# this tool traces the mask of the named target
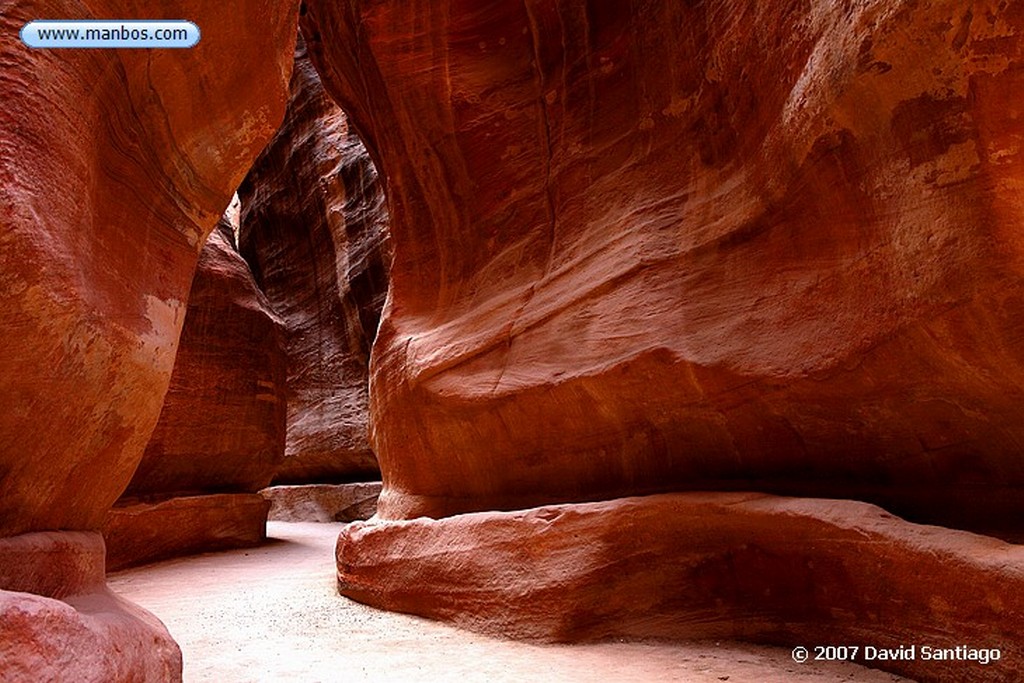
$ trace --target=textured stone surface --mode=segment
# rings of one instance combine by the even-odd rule
[[[247,168],[283,117],[298,2],[263,3],[179,1],[154,4],[140,0],[30,1],[0,0],[0,29],[8,38],[0,47],[0,102],[0,264],[0,326],[5,340],[0,373],[0,536],[47,529],[96,529],[133,474],[158,417],[170,376],[194,266],[202,245]],[[202,28],[203,40],[190,50],[30,50],[14,37],[28,19],[95,16],[189,18]]]
[[[1024,652],[1019,635],[1024,625],[1024,548],[964,532],[907,523],[871,505],[848,501],[777,498],[760,494],[692,493],[621,499],[597,503],[555,506],[509,513],[481,512],[434,520],[356,522],[344,528],[338,542],[339,585],[343,594],[374,606],[442,619],[495,635],[561,641],[619,638],[740,638],[792,645],[843,644],[889,648],[917,644],[917,660],[868,663],[924,681],[1017,681]],[[971,661],[929,661],[921,655],[923,646],[1001,648],[1001,660],[985,666]]]
[[[292,485],[280,485],[264,489],[259,493],[271,503],[267,520],[295,522],[349,522],[368,519],[376,513],[378,499],[381,489],[381,482],[358,482],[348,484],[328,485],[324,484]]]
[[[80,681],[84,683],[135,683],[142,681],[173,683],[182,680],[182,662],[180,650],[161,623],[150,614],[104,589],[60,601],[31,594],[0,591],[0,680],[4,683],[34,683],[38,681]]]
[[[368,358],[387,288],[386,267],[390,259],[386,239],[386,211],[375,168],[357,135],[351,130],[345,115],[327,95],[299,40],[287,113],[281,129],[259,158],[238,191],[242,202],[241,250],[285,326],[289,369],[286,459],[275,480],[282,483],[335,481],[377,477],[378,467],[368,441],[367,372]]]
[[[161,622],[146,611],[108,592],[104,582],[104,542],[96,532],[38,532],[0,539],[0,680],[4,683],[34,683],[38,681],[85,681],[91,683],[126,683],[142,681],[180,682],[182,673],[181,652]]]
[[[108,513],[103,532],[108,548],[106,566],[108,571],[178,556],[225,549],[256,546],[266,540],[266,525],[269,503],[257,493],[244,494],[211,494],[199,496],[180,496],[157,502],[123,502],[113,507]]]
[[[300,23],[324,82],[364,135],[386,178],[395,256],[390,294],[370,364],[372,442],[385,480],[380,514],[396,518],[688,488],[750,489],[883,500],[913,518],[964,521],[945,501],[969,498],[980,523],[1020,527],[1024,390],[1024,211],[1024,122],[1015,96],[1024,86],[1021,50],[1024,6],[1001,2],[849,2],[585,3],[554,0],[439,4],[309,0]]]
[[[269,483],[284,456],[286,364],[278,322],[272,315],[247,266],[232,244],[231,221],[226,216],[218,224],[201,252],[192,287],[171,381],[160,417],[141,462],[123,497],[155,496],[165,498],[179,493],[223,492],[253,493]]]

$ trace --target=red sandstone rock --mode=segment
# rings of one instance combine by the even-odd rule
[[[758,494],[692,493],[622,499],[597,503],[554,506],[509,513],[475,513],[438,520],[356,522],[342,530],[337,549],[341,593],[374,606],[437,618],[495,635],[558,641],[597,640],[611,638],[734,638],[804,646],[836,644],[896,648],[900,645],[943,647],[1000,648],[1001,660],[984,666],[972,661],[930,661],[921,655],[912,661],[856,661],[928,681],[1017,681],[1024,648],[1019,636],[1024,624],[1024,548],[968,533],[908,523],[870,505],[848,501],[777,498]]]
[[[389,298],[371,361],[371,424],[385,482],[380,514],[396,518],[688,488],[742,488],[879,500],[917,518],[967,523],[945,500],[970,499],[979,524],[1019,527],[1024,479],[1024,281],[1024,203],[1024,122],[1016,96],[1024,87],[1022,5],[997,2],[705,3],[515,2],[423,4],[308,0],[302,28],[327,90],[347,109],[386,177],[395,253]]]
[[[222,218],[201,252],[192,287],[169,390],[158,422],[140,464],[123,497],[131,500],[145,495],[165,498],[178,493],[227,492],[253,493],[266,486],[284,457],[286,360],[281,345],[279,323],[271,313],[246,264],[232,246],[231,223]]]
[[[7,38],[0,47],[0,102],[0,213],[4,227],[0,237],[0,327],[5,339],[0,371],[0,536],[47,529],[95,529],[130,480],[157,420],[169,380],[196,259],[207,236],[251,162],[282,118],[290,69],[297,2],[272,3],[176,1],[155,6],[142,0],[19,2],[0,2],[0,27]],[[27,20],[89,16],[189,18],[202,28],[202,41],[190,50],[31,50],[14,38]]]
[[[270,503],[260,495],[235,493],[194,496],[177,496],[163,501],[142,503],[125,501],[114,506],[108,514],[103,531],[107,546],[106,569],[111,571],[177,556],[226,549],[256,546],[266,540],[266,522]]]
[[[288,110],[281,129],[259,158],[238,191],[242,202],[241,249],[274,308],[284,322],[288,364],[288,420],[286,458],[275,480],[279,482],[318,482],[378,476],[377,462],[368,442],[367,374],[368,357],[387,287],[386,270],[389,258],[383,197],[371,159],[343,113],[325,93],[301,43],[297,49]]]
[[[376,513],[378,499],[381,489],[381,482],[358,482],[336,485],[315,484],[297,485],[279,485],[264,489],[259,493],[271,504],[267,519],[274,521],[309,522],[349,522],[368,519]]]
[[[140,608],[104,589],[61,601],[25,593],[0,592],[0,681],[7,683],[34,683],[38,681],[72,681],[86,683],[135,683],[139,681],[157,681],[170,683],[181,681],[182,663],[180,650],[160,622]]]
[[[0,65],[0,326],[5,344],[0,359],[0,537],[16,537],[0,553],[0,565],[32,567],[17,537],[40,530],[96,529],[132,477],[159,416],[170,377],[196,259],[207,236],[247,168],[281,119],[290,70],[297,1],[274,3],[175,1],[158,4],[139,0],[27,1],[0,0]],[[140,681],[181,679],[180,653],[161,626],[105,593],[101,575],[89,592],[61,602],[20,593],[0,592],[0,665],[5,680]],[[98,17],[190,19],[202,28],[203,40],[190,50],[31,50],[14,37],[28,20]],[[18,590],[41,591],[30,581],[20,581]]]
[[[281,345],[279,323],[272,315],[244,260],[235,252],[232,219],[226,214],[208,239],[200,257],[189,298],[188,308],[170,385],[159,421],[138,468],[124,495],[108,514],[103,529],[108,548],[107,567],[111,570],[183,554],[256,545],[264,540],[268,503],[253,493],[269,483],[284,456],[286,360]]]
[[[108,591],[104,580],[104,543],[99,533],[75,532],[41,532],[0,539],[0,680],[4,683],[34,683],[38,681],[83,681],[91,683],[130,683],[140,681],[181,681],[182,654],[161,622],[147,612]]]

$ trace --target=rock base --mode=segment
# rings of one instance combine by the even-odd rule
[[[340,593],[373,606],[445,620],[475,630],[508,637],[565,642],[622,638],[729,638],[796,647],[839,644],[861,646],[856,662],[927,681],[1017,681],[1024,647],[1018,635],[1024,628],[1024,547],[964,532],[909,523],[868,504],[850,501],[785,498],[743,493],[687,493],[551,506],[508,513],[484,512],[446,518],[356,523],[343,529],[336,547]],[[924,648],[999,648],[1001,658],[994,662],[925,660]],[[867,659],[866,647],[894,649],[916,644],[916,657],[905,660]]]
[[[155,503],[118,503],[108,514],[103,533],[107,543],[107,570],[111,571],[168,558],[217,550],[255,546],[266,540],[266,522],[269,503],[258,494],[216,494],[175,498]]]
[[[139,607],[109,592],[104,580],[104,546],[101,534],[82,532],[44,532],[0,539],[0,680],[4,683],[34,683],[38,681],[81,681],[87,683],[115,683],[143,681],[177,682],[182,680],[182,659],[180,650],[160,621]]]
[[[381,482],[359,482],[339,485],[318,485],[273,486],[262,490],[260,494],[270,502],[269,519],[275,521],[302,522],[349,522],[368,519],[376,513],[378,499],[382,486]]]

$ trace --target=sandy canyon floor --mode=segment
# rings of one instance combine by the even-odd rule
[[[501,683],[515,681],[728,681],[734,683],[777,681],[827,681],[890,682],[908,679],[852,665],[797,665],[787,650],[736,643],[676,643],[642,642],[551,646],[496,640],[412,616],[379,611],[337,595],[332,551],[341,524],[270,522],[268,526],[269,543],[262,547],[175,560],[112,574],[109,579],[112,589],[153,612],[162,619],[183,650],[185,682],[274,682],[445,681]]]

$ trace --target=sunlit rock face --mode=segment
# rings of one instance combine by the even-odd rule
[[[693,3],[507,2],[397,3],[309,1],[300,22],[325,86],[364,134],[386,178],[394,247],[391,290],[370,366],[371,437],[386,481],[379,514],[397,518],[695,488],[749,489],[873,500],[914,518],[982,527],[1017,524],[1024,473],[1024,352],[1023,121],[1017,95],[1024,84],[1021,5],[997,2]]]
[[[239,190],[242,206],[240,248],[284,327],[284,342],[288,359],[288,384],[286,457],[275,478],[278,483],[330,482],[379,477],[377,463],[368,439],[368,356],[387,290],[387,269],[390,259],[387,237],[387,211],[374,164],[342,110],[327,95],[300,39],[290,89],[290,98],[284,124],[257,160]]]
[[[103,529],[108,548],[107,567],[112,569],[175,555],[254,545],[264,540],[268,505],[256,492],[268,484],[284,457],[286,359],[281,342],[281,327],[233,244],[238,211],[221,219],[202,249],[190,292],[188,307],[170,384],[158,422],[140,464],[125,493],[109,513]]]
[[[286,97],[298,4],[171,2],[155,10],[149,2],[123,0],[111,2],[1,2],[3,34],[14,37],[27,20],[49,17],[107,16],[188,17],[201,27],[203,40],[190,50],[32,50],[12,38],[0,48],[4,77],[0,83],[0,204],[4,226],[0,239],[0,325],[6,341],[0,370],[0,536],[35,530],[99,528],[107,509],[129,482],[157,421],[170,376],[197,257],[206,238],[249,165],[281,121]]]
[[[203,2],[188,0],[155,3],[138,0],[29,1],[0,0],[0,65],[0,329],[5,343],[0,365],[0,565],[9,568],[0,579],[0,656],[3,672],[29,680],[136,681],[181,679],[181,655],[166,631],[152,616],[107,595],[103,582],[103,541],[95,531],[83,542],[70,530],[96,530],[132,477],[159,416],[170,377],[198,253],[238,183],[281,120],[287,96],[298,3]],[[30,50],[15,37],[29,19],[98,17],[188,18],[202,28],[202,41],[189,50]],[[31,572],[25,567],[37,533],[59,530],[57,543],[84,548],[91,558],[87,567],[73,567],[66,575],[81,591],[50,586],[49,571]]]

